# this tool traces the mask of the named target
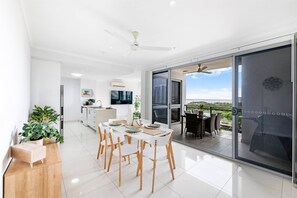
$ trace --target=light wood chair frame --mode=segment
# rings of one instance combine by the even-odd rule
[[[173,181],[175,178],[174,173],[174,169],[176,169],[172,146],[172,137],[171,133],[165,134],[170,136],[168,143],[165,145],[167,154],[167,158],[169,165]],[[156,158],[157,154],[157,150],[158,144],[157,140],[155,140],[154,143],[153,159],[149,159],[152,161],[153,161],[153,169],[152,188],[152,194],[154,191],[155,178],[156,164],[157,160]],[[139,174],[139,173],[142,174],[142,162],[143,160],[141,159],[137,169],[136,176],[140,175]],[[145,143],[143,141],[141,149],[141,156],[142,154],[143,155],[143,151]],[[141,177],[140,185],[140,189],[142,189],[142,179]],[[141,157],[141,158],[144,157],[142,155]]]
[[[139,164],[140,157],[139,150],[137,150],[137,152],[126,155],[122,155],[122,148],[123,142],[120,138],[119,136],[117,139],[117,143],[115,143],[113,142],[112,133],[109,133],[109,137],[111,142],[111,150],[109,160],[107,171],[108,173],[110,170],[110,168],[113,156],[113,152],[116,148],[116,146],[117,146],[119,153],[119,182],[119,186],[123,185],[122,184],[122,159],[126,160],[126,157],[128,157],[128,162],[130,165],[130,155],[136,154],[137,155],[138,163]]]

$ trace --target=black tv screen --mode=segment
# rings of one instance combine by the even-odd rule
[[[120,91],[112,90],[111,93],[111,105],[126,104],[132,104],[133,98],[133,92],[131,91]]]

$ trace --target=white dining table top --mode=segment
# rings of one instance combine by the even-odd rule
[[[111,126],[110,127],[109,122],[104,122],[103,125],[110,128],[115,132],[117,132],[124,133],[124,134],[136,139],[137,140],[145,140],[143,141],[149,140],[153,137],[161,136],[165,134],[161,134],[153,136],[142,132],[137,133],[133,134],[129,133],[126,132],[127,129],[126,126],[121,125],[119,126]],[[172,132],[172,129],[166,128],[161,128],[163,127],[159,128],[159,130],[164,131],[164,133],[168,132]]]

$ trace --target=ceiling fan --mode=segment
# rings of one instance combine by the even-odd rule
[[[205,73],[210,74],[213,72],[206,71],[207,67],[208,66],[205,66],[201,67],[201,64],[198,64],[198,68],[197,71],[188,72],[187,70],[182,71],[185,73],[197,73],[195,72],[200,73]]]
[[[109,34],[114,37],[123,42],[131,47],[131,50],[135,51],[140,50],[151,50],[166,51],[170,51],[176,48],[172,47],[168,47],[152,46],[145,46],[139,45],[138,40],[139,32],[137,31],[132,31],[131,33],[135,41],[131,42],[130,41],[119,34],[105,29],[105,32]]]

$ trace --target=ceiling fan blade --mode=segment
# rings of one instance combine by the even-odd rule
[[[153,50],[166,51],[170,51],[174,48],[170,47],[164,47],[150,46],[139,46],[140,49],[145,50]]]
[[[120,40],[130,46],[132,45],[132,43],[119,34],[108,30],[106,29],[105,28],[105,32],[118,39],[119,40]]]
[[[205,66],[201,68],[202,71],[206,69],[208,67]]]

